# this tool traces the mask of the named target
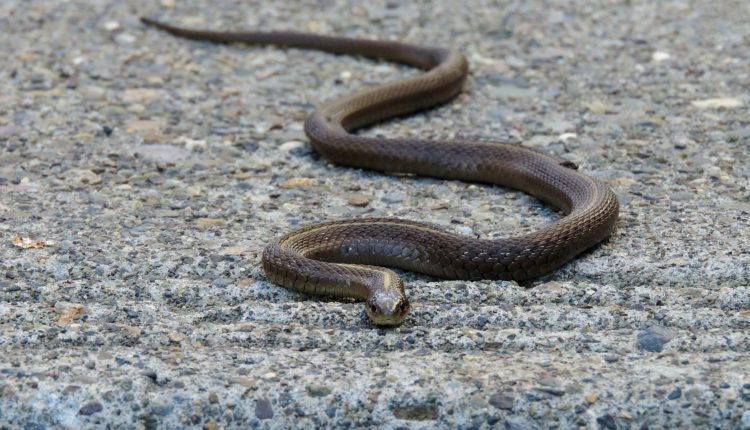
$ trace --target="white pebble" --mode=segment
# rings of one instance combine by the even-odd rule
[[[108,21],[103,24],[103,28],[108,31],[114,31],[120,28],[120,26],[119,22],[115,21]]]
[[[662,62],[671,58],[671,56],[669,53],[662,51],[654,51],[652,54],[652,60],[655,62]]]
[[[136,40],[135,36],[132,35],[128,33],[120,33],[114,37],[115,41],[120,44],[124,44],[126,45],[133,44]]]
[[[577,134],[575,133],[564,133],[558,136],[559,140],[560,140],[564,142],[570,139],[574,139],[577,138]]]
[[[190,151],[199,151],[207,149],[207,142],[204,140],[198,140],[182,136],[177,142],[184,144],[185,148]]]
[[[280,145],[280,149],[285,152],[289,152],[295,149],[300,148],[304,146],[304,143],[300,141],[292,140],[294,141],[289,141],[284,143]]]
[[[695,100],[690,103],[694,106],[701,109],[720,108],[733,108],[742,106],[744,104],[741,100],[734,98],[710,98],[712,99]]]

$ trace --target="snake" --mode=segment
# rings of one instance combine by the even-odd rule
[[[468,61],[458,49],[417,45],[397,41],[362,39],[289,31],[259,31],[225,32],[183,28],[144,17],[141,22],[180,37],[210,42],[257,44],[318,50],[335,54],[368,57],[410,66],[422,70],[418,75],[365,88],[318,105],[305,121],[304,130],[313,148],[335,164],[386,172],[398,172],[437,178],[490,184],[522,191],[557,209],[562,216],[533,232],[499,239],[483,239],[455,233],[432,223],[394,218],[361,218],[333,221],[307,226],[286,234],[267,245],[262,254],[262,267],[269,280],[291,290],[343,300],[364,301],[366,314],[375,326],[399,326],[412,310],[402,280],[393,268],[420,273],[445,279],[522,281],[548,274],[605,239],[614,231],[619,211],[617,196],[607,184],[579,171],[577,164],[514,142],[456,138],[450,140],[370,137],[356,134],[357,130],[391,118],[414,113],[448,102],[460,92],[468,74]]]

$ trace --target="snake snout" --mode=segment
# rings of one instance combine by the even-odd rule
[[[367,300],[366,307],[367,314],[374,324],[384,326],[396,326],[401,324],[410,311],[410,306],[407,297],[401,294],[378,294],[372,296]]]

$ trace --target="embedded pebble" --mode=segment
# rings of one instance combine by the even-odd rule
[[[665,344],[666,344],[676,336],[675,331],[669,328],[661,326],[653,326],[639,332],[637,336],[637,341],[639,348],[651,352],[661,352]]]
[[[437,420],[440,411],[436,405],[426,404],[422,404],[420,405],[412,405],[397,407],[392,410],[393,414],[397,419],[415,421],[424,421]]]
[[[101,183],[101,177],[95,173],[90,170],[84,169],[77,169],[73,168],[63,173],[63,177],[66,183],[74,186],[78,186],[95,185]]]
[[[120,97],[124,102],[129,103],[142,103],[152,101],[152,100],[165,98],[165,94],[163,90],[154,89],[148,88],[131,88],[123,91]]]
[[[312,397],[324,397],[330,394],[332,390],[329,386],[314,384],[313,385],[309,385],[305,388],[307,393]]]
[[[704,109],[727,108],[734,108],[742,106],[744,104],[741,100],[734,98],[712,98],[708,99],[700,100],[695,100],[690,103],[697,108]]]
[[[78,413],[81,415],[86,415],[86,416],[95,414],[102,411],[103,409],[103,405],[99,402],[90,402],[92,403],[88,403],[81,407]]]
[[[162,120],[135,120],[130,122],[125,125],[125,131],[130,134],[135,133],[152,133],[160,131],[166,127],[166,122]]]
[[[315,184],[315,180],[311,178],[307,178],[301,177],[303,178],[291,178],[279,184],[279,187],[283,189],[288,189],[308,187]]]
[[[366,206],[370,203],[370,199],[367,195],[361,194],[352,194],[347,197],[347,203],[353,206],[362,207]]]
[[[138,145],[132,149],[132,153],[137,154],[150,161],[162,163],[177,163],[188,158],[190,155],[190,151],[184,148],[172,145],[164,144],[150,144],[146,145]]]
[[[289,141],[281,144],[279,147],[280,150],[286,152],[290,152],[296,149],[303,148],[305,145],[305,143],[301,141]]]
[[[270,400],[266,398],[256,399],[255,406],[255,416],[259,419],[263,420],[270,419],[274,417],[274,412]]]
[[[499,409],[510,410],[513,408],[515,400],[513,396],[508,394],[500,393],[496,393],[491,396],[488,401],[490,405],[494,406],[494,407]]]
[[[120,27],[120,23],[116,21],[106,21],[102,26],[105,30],[109,31],[113,31],[119,29]]]
[[[662,62],[667,60],[671,58],[671,56],[668,52],[662,51],[654,51],[651,57],[654,62]]]
[[[402,192],[390,192],[384,195],[381,198],[385,203],[392,204],[403,202],[406,197],[406,194]]]
[[[4,125],[0,126],[0,139],[7,139],[14,136],[19,135],[23,132],[23,129],[19,126],[12,124]]]

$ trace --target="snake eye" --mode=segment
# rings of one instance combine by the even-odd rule
[[[370,303],[369,306],[370,311],[373,313],[377,313],[377,306],[376,308],[375,304]]]

